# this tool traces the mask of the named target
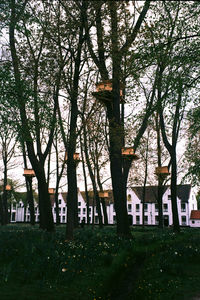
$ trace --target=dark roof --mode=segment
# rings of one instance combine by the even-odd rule
[[[50,194],[51,207],[52,206],[53,206],[55,202],[55,194]],[[65,192],[60,193],[62,194],[63,199],[65,202],[66,204],[67,200],[67,193]],[[58,194],[60,194],[59,192]]]
[[[146,186],[145,189],[145,202],[148,203],[153,203],[157,202],[158,188],[158,186]],[[143,187],[138,186],[130,188],[135,192],[135,193],[140,200],[142,201],[143,199]],[[168,187],[168,186],[164,186],[163,189],[165,193]]]
[[[190,195],[191,189],[191,185],[189,184],[184,184],[186,185],[181,185],[177,186],[177,195],[179,199],[181,199],[182,202],[188,202],[189,197]]]
[[[108,198],[105,198],[105,203],[108,207],[109,204],[114,202],[113,194],[112,190],[104,190],[104,192],[108,192]],[[88,191],[89,201],[89,205],[91,206],[93,205],[94,193],[93,191]],[[85,202],[86,202],[86,193],[82,191],[80,192]],[[96,201],[94,199],[94,205],[96,205]]]
[[[178,185],[177,188],[177,195],[179,199],[183,202],[188,202],[188,201],[190,194],[191,189],[191,185],[187,184],[183,185]],[[157,202],[158,186],[146,186],[145,197],[145,202],[148,203],[153,203]],[[136,186],[131,188],[135,193],[142,202],[143,194],[143,187]],[[170,186],[163,186],[164,192],[165,193],[166,191]]]
[[[190,219],[199,219],[200,221],[200,210],[192,210],[191,213]]]
[[[187,184],[185,185],[181,185],[177,186],[177,195],[182,202],[188,202],[188,201],[190,194],[191,189],[191,185]],[[146,186],[145,201],[147,203],[155,203],[157,202],[157,198],[158,186]],[[138,198],[142,201],[143,193],[143,187],[139,186],[136,186],[131,188],[134,191]],[[104,190],[104,192],[108,192],[108,198],[105,198],[105,202],[106,206],[109,206],[109,204],[114,202],[114,199],[112,190]],[[88,191],[89,199],[89,205],[91,206],[93,205],[94,193],[93,191]],[[67,193],[63,191],[62,196],[64,200],[66,204],[67,201]],[[55,201],[55,197],[54,195],[50,195],[51,203],[52,207]],[[80,191],[81,195],[86,203],[86,194],[84,191]],[[163,186],[164,192],[165,193],[166,191],[170,186]],[[96,201],[94,199],[94,205],[96,205]]]

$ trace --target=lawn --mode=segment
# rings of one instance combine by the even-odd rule
[[[189,299],[200,294],[200,229],[183,228],[179,235],[175,235],[171,229],[160,230],[155,228],[132,228],[133,240],[123,240],[116,236],[114,227],[108,227],[101,230],[97,227],[80,229],[76,229],[74,241],[66,241],[64,236],[65,227],[61,226],[57,228],[56,233],[50,234],[42,232],[37,226],[33,228],[28,225],[10,225],[0,228],[0,299],[49,299],[85,300],[103,299],[107,300],[128,299],[150,299],[154,300],[165,299]]]

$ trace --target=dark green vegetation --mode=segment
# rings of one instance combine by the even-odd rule
[[[0,299],[110,299],[191,299],[200,292],[199,280],[200,276],[200,229],[185,229],[177,236],[169,229],[161,230],[150,228],[134,228],[132,232],[134,237],[131,241],[118,238],[115,234],[115,229],[111,227],[100,230],[88,228],[76,230],[74,241],[67,242],[64,237],[64,228],[60,227],[55,234],[48,234],[24,225],[9,225],[0,229]]]

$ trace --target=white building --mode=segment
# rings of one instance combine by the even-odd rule
[[[200,210],[193,210],[191,211],[190,220],[190,226],[193,227],[200,227]]]
[[[197,210],[197,201],[191,185],[180,185],[177,189],[177,201],[180,225],[185,226],[194,226],[194,222],[190,218],[192,210]],[[142,225],[143,220],[142,219],[142,195],[143,187],[133,187],[127,189],[127,207],[129,219],[131,225]],[[158,225],[158,206],[156,196],[157,198],[157,186],[147,186],[144,207],[145,212],[144,217],[144,221],[145,225]],[[171,199],[170,186],[164,187],[163,202],[163,210],[164,224],[167,226],[172,224],[172,214]],[[22,200],[18,203],[13,203],[11,210],[11,222],[23,222],[25,217],[26,222],[30,221],[30,214],[27,207],[25,214]],[[108,191],[108,196],[105,200],[109,224],[116,224],[116,215],[114,207],[113,195],[111,190]],[[80,222],[84,219],[87,223],[87,209],[85,192],[78,191],[78,217]],[[60,193],[58,198],[60,221],[62,223],[66,223],[67,207],[66,203],[67,193]],[[94,224],[98,224],[98,215],[95,202],[93,198],[93,192],[89,192],[89,220],[91,224],[94,218]],[[51,196],[52,210],[55,223],[56,220],[56,207],[53,194]],[[35,210],[36,222],[39,222],[39,212],[38,205],[36,205]],[[196,226],[200,226],[200,221],[195,223]],[[103,209],[102,214],[103,216]]]

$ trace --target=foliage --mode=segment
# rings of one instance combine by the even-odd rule
[[[189,129],[187,133],[187,147],[185,152],[185,156],[188,164],[188,171],[185,177],[185,178],[190,179],[193,183],[193,184],[198,186],[200,183],[200,156],[199,152],[200,140],[200,129],[199,125],[200,117],[200,110],[198,107],[190,110],[188,114],[189,124]]]
[[[64,236],[64,231],[61,226],[56,234],[47,234],[37,229],[18,225],[10,225],[5,228],[1,228],[0,233],[1,246],[0,251],[0,275],[1,299],[12,299],[20,295],[21,299],[25,299],[28,290],[29,299],[35,299],[40,296],[55,299],[104,299],[187,299],[199,292],[196,281],[200,273],[200,246],[199,229],[184,229],[181,234],[177,236],[169,229],[162,231],[152,228],[134,228],[132,232],[135,239],[129,240],[124,240],[117,237],[114,233],[114,227],[109,227],[102,230],[87,228],[76,230],[74,241],[65,241]]]

